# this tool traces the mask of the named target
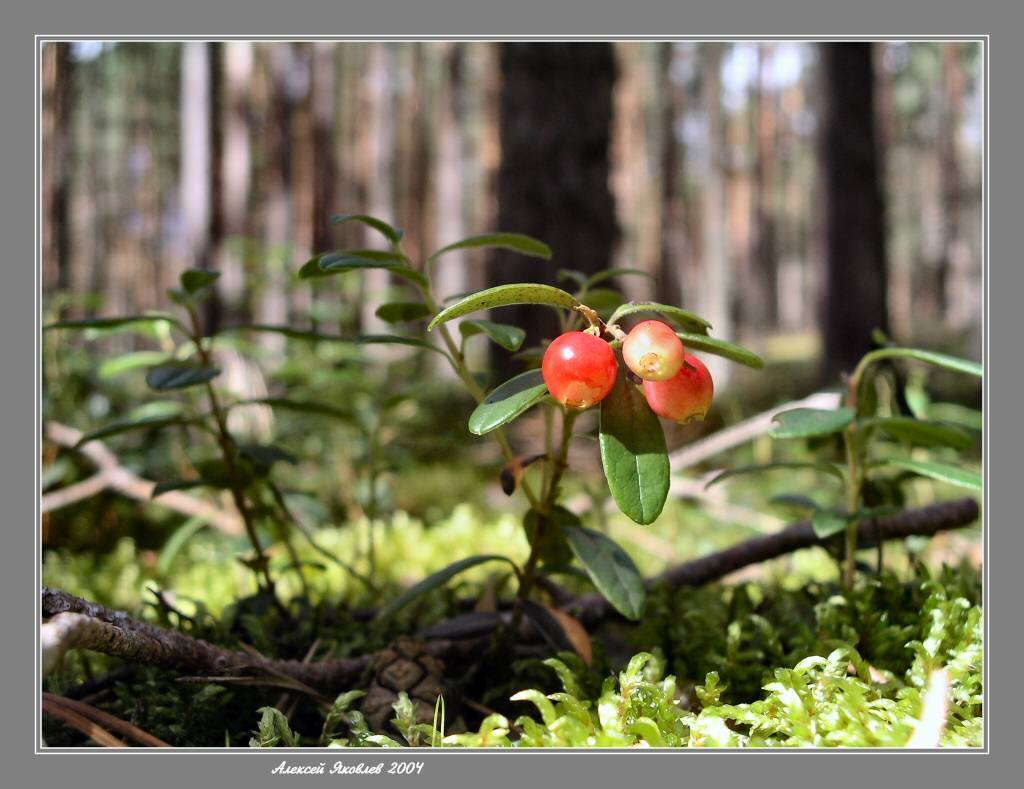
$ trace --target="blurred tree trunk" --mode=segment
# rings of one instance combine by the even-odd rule
[[[208,253],[211,214],[210,177],[211,134],[212,126],[210,119],[210,64],[207,53],[208,43],[196,41],[189,41],[182,44],[180,131],[181,150],[180,199],[184,227],[185,263],[187,267],[198,267],[203,265]]]
[[[772,57],[771,44],[759,43],[757,47],[758,56],[757,77],[753,83],[750,97],[754,140],[750,258],[751,262],[751,279],[743,286],[746,293],[744,319],[748,327],[761,331],[775,327],[778,321],[778,306],[777,291],[778,269],[776,250],[775,155],[776,143],[775,99],[767,77]]]
[[[218,289],[230,321],[249,322],[251,317],[246,291],[245,262],[247,246],[250,241],[249,195],[251,180],[251,151],[249,121],[250,108],[249,89],[253,73],[253,43],[243,41],[231,41],[222,44],[223,99],[219,107],[215,108],[223,128],[223,154],[220,167],[222,188],[221,194],[223,234],[215,255],[217,268],[222,274]]]
[[[676,83],[675,65],[683,56],[675,43],[668,42],[659,45],[659,91],[662,102],[662,153],[661,160],[662,182],[662,212],[659,273],[657,285],[657,300],[669,304],[684,304],[691,295],[685,291],[683,272],[692,256],[688,247],[686,200],[686,153],[681,135],[685,110],[685,87]]]
[[[612,194],[609,189],[609,149],[612,115],[612,89],[617,74],[613,49],[609,43],[506,43],[501,45],[501,68],[504,81],[500,103],[501,162],[498,180],[498,230],[525,233],[547,242],[553,248],[553,264],[538,267],[521,256],[505,252],[494,253],[490,267],[493,285],[526,280],[555,283],[557,269],[565,267],[592,273],[610,265],[618,231]],[[557,320],[553,311],[530,307],[506,307],[496,319],[528,327],[529,343],[557,334]]]
[[[887,330],[887,269],[884,203],[881,180],[881,155],[876,134],[874,99],[874,73],[871,43],[823,43],[820,48],[823,79],[822,89],[821,140],[826,221],[827,277],[824,305],[824,345],[823,374],[831,384],[841,371],[851,371],[861,356],[872,347],[872,329]]]
[[[71,285],[70,268],[71,231],[69,212],[69,202],[71,187],[71,141],[69,136],[72,127],[73,65],[69,43],[55,42],[47,45],[43,52],[43,138],[45,143],[42,149],[43,181],[45,216],[43,224],[43,254],[44,290],[66,290]]]
[[[957,309],[959,287],[956,287],[959,273],[969,266],[969,251],[963,241],[960,221],[962,181],[959,147],[959,134],[965,89],[964,76],[958,61],[960,46],[955,42],[945,42],[940,45],[942,64],[942,103],[939,128],[938,153],[940,163],[942,212],[941,254],[938,276],[939,301],[943,318],[963,325],[969,318],[969,310]]]
[[[706,181],[702,206],[702,232],[703,238],[701,267],[703,290],[701,301],[702,314],[709,320],[717,337],[730,340],[733,334],[731,315],[732,293],[732,263],[730,259],[727,214],[727,185],[728,175],[727,126],[722,108],[722,92],[721,75],[725,46],[720,43],[704,43],[702,47],[705,78],[703,89],[708,132]],[[717,384],[723,386],[729,374],[729,366],[719,357],[707,357],[706,363]]]

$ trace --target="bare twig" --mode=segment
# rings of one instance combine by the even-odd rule
[[[168,508],[188,516],[202,518],[219,530],[231,535],[243,534],[243,525],[237,513],[222,509],[180,491],[170,491],[153,500],[152,493],[155,483],[139,476],[122,466],[117,456],[99,441],[94,440],[83,445],[77,449],[100,469],[96,474],[83,481],[44,495],[41,501],[41,513],[50,512],[88,498],[106,489],[114,490],[130,498]],[[46,438],[61,446],[69,448],[75,447],[84,433],[55,421],[46,422],[44,433]]]
[[[43,701],[69,710],[117,732],[129,737],[142,745],[152,747],[170,747],[169,744],[134,725],[104,711],[79,701],[45,691],[42,695]]]
[[[743,567],[781,556],[803,548],[825,544],[830,540],[817,537],[810,521],[801,521],[775,533],[750,539],[724,550],[673,567],[645,583],[649,587],[662,581],[674,587],[696,587],[721,578]],[[979,514],[978,502],[971,497],[905,511],[888,517],[866,520],[859,524],[858,531],[861,541],[901,539],[910,536],[930,536],[940,531],[964,527],[974,522]],[[587,595],[562,606],[585,624],[596,622],[613,612],[610,605],[601,595]]]
[[[58,719],[81,732],[91,739],[98,745],[105,747],[123,748],[128,747],[126,743],[119,739],[95,722],[65,707],[44,698],[42,704],[42,711],[46,714]]]

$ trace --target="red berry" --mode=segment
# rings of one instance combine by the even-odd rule
[[[552,396],[564,406],[579,409],[589,408],[604,399],[614,386],[617,373],[617,361],[613,350],[606,341],[585,332],[573,331],[561,335],[549,345],[543,357],[542,374]]]
[[[710,406],[713,395],[713,382],[710,374],[704,364],[693,355],[686,353],[685,363],[674,377],[666,381],[643,381],[643,388],[648,403],[654,412],[665,419],[681,422],[704,418]]]
[[[622,346],[623,358],[630,370],[644,380],[657,381],[665,381],[674,377],[683,365],[685,354],[684,346],[672,328],[663,322],[655,320],[647,320],[635,326],[625,339]]]

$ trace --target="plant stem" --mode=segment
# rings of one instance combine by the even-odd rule
[[[256,555],[256,561],[264,580],[264,589],[276,600],[273,581],[269,573],[268,559],[259,541],[253,517],[244,495],[242,482],[235,460],[235,448],[233,439],[228,431],[226,418],[212,383],[208,380],[205,385],[213,416],[217,426],[216,438],[222,454],[228,475],[229,485],[234,503],[242,519],[248,537]],[[189,305],[188,310],[193,328],[191,339],[196,349],[202,364],[207,367],[211,366],[210,352],[202,344],[203,337],[199,318],[194,306]]]
[[[558,492],[561,479],[567,466],[567,458],[573,432],[573,426],[579,412],[569,409],[563,409],[562,433],[557,456],[551,461],[552,469],[543,498],[534,509],[538,514],[537,527],[531,551],[520,577],[520,583],[517,595],[517,603],[527,599],[536,581],[536,572],[541,550],[546,523],[551,510],[558,498]],[[516,632],[522,615],[522,606],[517,604],[511,624],[512,632]]]
[[[449,358],[451,365],[470,393],[478,403],[482,402],[486,396],[484,391],[473,377],[465,361],[464,356],[445,325],[440,325],[438,331],[449,352]],[[511,461],[516,457],[506,436],[500,427],[490,432],[499,445],[506,461]],[[434,312],[438,311],[438,306],[429,287],[420,286],[420,290],[427,308]],[[522,479],[520,486],[533,508],[537,509],[539,502],[527,480]]]

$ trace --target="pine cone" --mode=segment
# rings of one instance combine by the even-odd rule
[[[432,723],[437,696],[444,694],[447,710],[451,721],[452,701],[444,690],[444,663],[426,652],[424,642],[414,638],[400,637],[387,648],[378,653],[374,663],[374,678],[362,703],[361,709],[370,727],[376,732],[389,733],[392,728],[390,722],[395,715],[392,705],[397,701],[399,692],[405,691],[413,702],[418,723]]]

